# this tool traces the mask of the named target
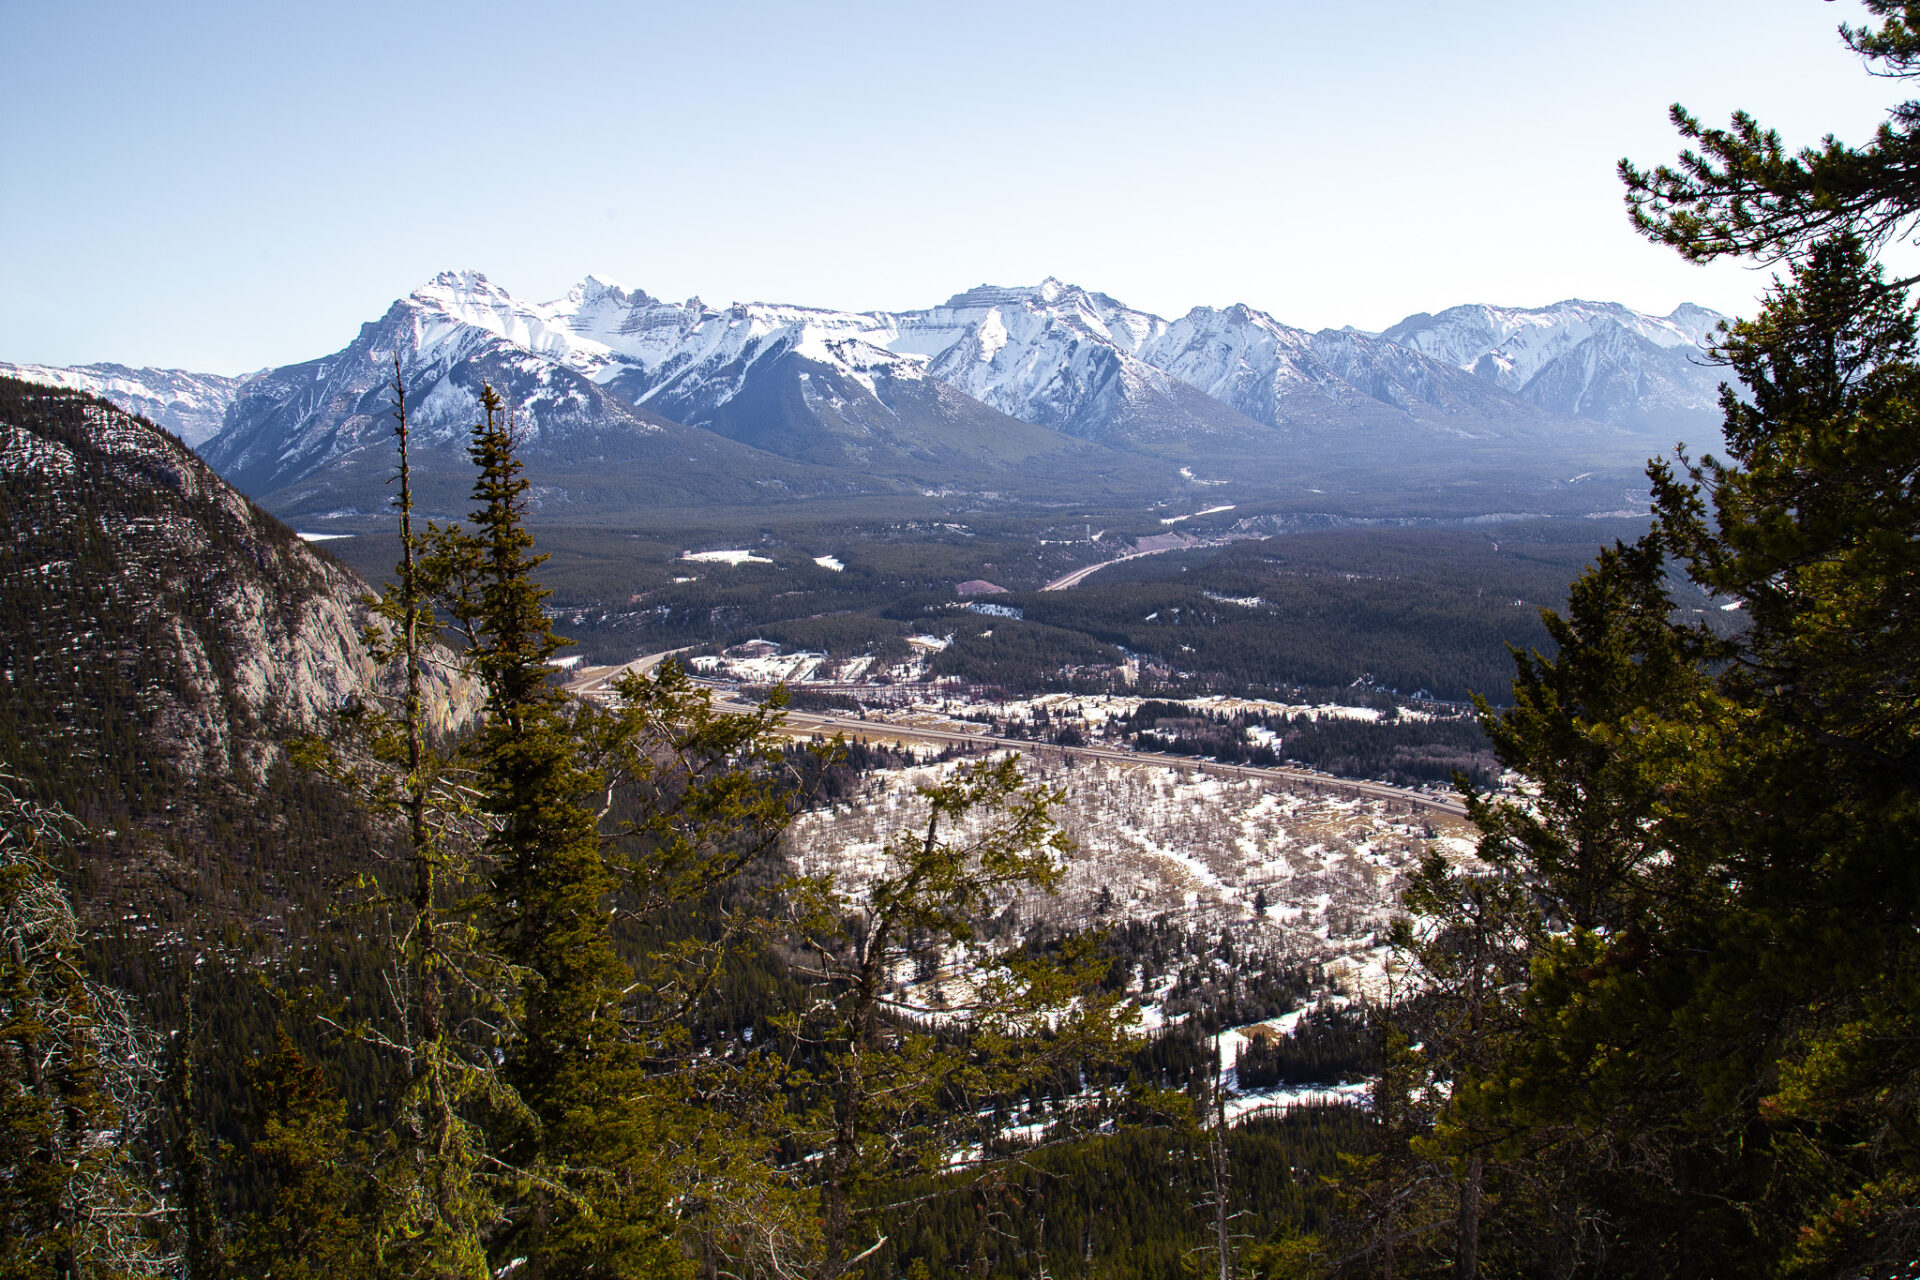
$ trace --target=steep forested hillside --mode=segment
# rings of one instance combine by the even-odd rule
[[[376,865],[383,839],[332,787],[288,765],[286,739],[330,724],[335,710],[379,686],[379,666],[362,641],[364,583],[227,486],[174,436],[90,396],[0,378],[0,505],[7,513],[0,563],[0,767],[19,794],[78,817],[56,859],[88,931],[87,960],[148,1019],[179,1027],[191,987],[202,1035],[223,1046],[199,1102],[216,1133],[231,1134],[246,1054],[271,1048],[274,1004],[247,970],[291,947],[364,983],[377,980],[326,937],[326,913],[345,880]],[[428,676],[428,707],[442,730],[473,710],[465,684],[436,671]]]
[[[31,781],[127,803],[180,777],[264,776],[281,737],[298,728],[315,728],[327,712],[372,684],[376,670],[360,639],[359,578],[233,491],[178,439],[93,397],[0,378],[0,498],[9,514],[0,556],[4,614],[0,619],[0,662],[9,695],[0,704],[0,749]],[[441,679],[435,701],[442,726],[449,720],[448,686]]]

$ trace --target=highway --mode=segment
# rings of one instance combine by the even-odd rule
[[[1165,547],[1149,550],[1132,552],[1107,561],[1101,562],[1078,569],[1049,582],[1039,589],[1044,592],[1068,590],[1078,585],[1086,578],[1104,568],[1134,559],[1184,548]]]
[[[787,710],[783,730],[788,736],[804,738],[842,733],[854,740],[965,747],[976,752],[1010,748],[1039,757],[1073,758],[1137,766],[1161,766],[1195,770],[1220,776],[1261,780],[1343,796],[1402,804],[1425,811],[1464,819],[1465,806],[1457,796],[1415,791],[1377,782],[1342,778],[1306,769],[1237,765],[1195,757],[1100,746],[1075,747],[992,735],[984,730],[956,729],[859,718],[856,714]],[[581,698],[608,698],[611,684],[629,671],[648,672],[665,659],[695,646],[644,655],[618,667],[590,668],[565,687]],[[734,684],[695,677],[693,682],[714,692],[717,703],[743,709],[748,706]]]
[[[1465,818],[1465,804],[1456,796],[1414,791],[1371,781],[1347,779],[1299,768],[1244,766],[1196,757],[1095,746],[1074,747],[1014,738],[995,737],[986,733],[897,724],[878,720],[788,711],[784,731],[794,736],[846,734],[851,739],[966,746],[976,750],[1011,749],[1038,756],[1069,757],[1138,766],[1160,766],[1195,770],[1220,776],[1263,780],[1335,794],[1404,804],[1431,812]]]
[[[564,688],[576,697],[585,698],[608,697],[611,684],[629,673],[646,674],[665,659],[699,646],[691,645],[642,656],[619,666],[586,668],[574,679],[565,683]]]

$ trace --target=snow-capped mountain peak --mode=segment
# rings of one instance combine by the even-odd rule
[[[1688,303],[1664,318],[1639,312],[1619,304],[1570,299],[1542,308],[1505,308],[1481,304],[1453,307],[1435,315],[1417,314],[1386,330],[1384,337],[1477,375],[1518,396],[1545,407],[1626,426],[1665,427],[1712,415],[1720,377],[1706,365],[1704,344],[1724,317]]]
[[[1727,322],[1727,318],[1719,313],[1692,303],[1682,303],[1666,318],[1668,322],[1693,338],[1696,344],[1705,345],[1718,331],[1721,325]]]
[[[185,443],[196,448],[218,433],[227,410],[241,390],[258,373],[231,377],[173,369],[133,368],[108,362],[68,368],[0,363],[0,374],[37,384],[84,391],[109,401],[127,412],[143,416],[178,435]]]

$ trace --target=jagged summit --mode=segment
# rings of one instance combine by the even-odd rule
[[[1415,315],[1386,330],[1383,337],[1471,373],[1539,406],[1640,431],[1717,430],[1719,371],[1705,359],[1705,344],[1725,317],[1705,308],[1685,303],[1663,318],[1615,304],[1571,298],[1542,308],[1511,308],[1475,304]]]
[[[227,410],[243,385],[257,374],[232,377],[174,369],[132,368],[117,363],[100,363],[68,368],[0,363],[0,374],[32,383],[86,392],[111,402],[131,413],[138,414],[175,433],[188,444],[197,447],[219,432]]]

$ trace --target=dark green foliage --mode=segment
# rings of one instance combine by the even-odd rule
[[[937,1280],[979,1276],[1016,1280],[1042,1272],[1055,1277],[1114,1277],[1118,1280],[1181,1280],[1192,1275],[1201,1224],[1196,1204],[1206,1180],[1200,1143],[1190,1132],[1146,1127],[1034,1153],[1013,1168],[966,1191],[896,1211],[883,1219],[890,1243],[871,1260],[869,1276],[907,1275],[915,1261]],[[1302,1108],[1280,1117],[1251,1121],[1233,1128],[1229,1156],[1234,1175],[1235,1233],[1256,1240],[1289,1228],[1319,1227],[1328,1218],[1332,1203],[1323,1181],[1338,1169],[1340,1154],[1358,1143],[1364,1123],[1357,1112],[1340,1108]]]
[[[367,1245],[374,1235],[371,1222],[388,1207],[381,1204],[371,1153],[347,1124],[345,1102],[281,1029],[274,1052],[252,1063],[249,1083],[251,1144],[249,1164],[267,1181],[263,1208],[247,1216],[233,1246],[233,1271],[236,1276],[293,1280],[350,1279],[379,1275]]]
[[[934,657],[929,668],[934,676],[956,676],[972,684],[1023,690],[1051,687],[1076,687],[1070,673],[1062,668],[1096,665],[1112,668],[1124,657],[1107,645],[1075,631],[1020,620],[974,615],[951,615],[935,624],[942,632],[951,631],[955,642]],[[1115,683],[1110,676],[1092,687],[1110,687]]]
[[[1407,899],[1430,927],[1401,926],[1400,949],[1434,976],[1423,1019],[1392,1030],[1380,1087],[1378,1145],[1345,1179],[1346,1212],[1331,1248],[1371,1274],[1909,1276],[1920,1229],[1912,1028],[1920,1024],[1920,878],[1910,853],[1920,839],[1917,579],[1920,575],[1920,381],[1913,311],[1851,234],[1813,240],[1794,200],[1764,192],[1751,207],[1724,200],[1718,229],[1674,220],[1673,235],[1756,237],[1794,262],[1757,319],[1732,325],[1721,352],[1746,389],[1725,392],[1728,459],[1655,465],[1656,531],[1632,546],[1616,546],[1574,585],[1565,615],[1548,616],[1556,653],[1520,655],[1512,709],[1486,722],[1498,758],[1531,782],[1527,804],[1472,802],[1486,869],[1427,867]],[[1673,609],[1673,569],[1704,590],[1740,603],[1750,625],[1722,635]],[[1869,188],[1878,207],[1914,211],[1896,181]],[[1487,949],[1445,945],[1449,935],[1505,940]],[[1444,1093],[1420,1086],[1438,1057]],[[1898,22],[1874,39],[1908,41]]]
[[[1317,1009],[1307,1012],[1286,1035],[1259,1036],[1249,1041],[1236,1060],[1236,1080],[1242,1090],[1259,1090],[1281,1085],[1333,1084],[1360,1079],[1378,1069],[1377,1033],[1363,1012],[1340,1009]]]
[[[202,1126],[197,1084],[202,1048],[198,1043],[189,978],[184,1025],[175,1035],[169,1056],[167,1087],[167,1118],[175,1132],[171,1146],[171,1167],[176,1187],[182,1269],[188,1280],[219,1280],[228,1274],[229,1260],[225,1226],[216,1197],[212,1161]]]
[[[1205,757],[1258,767],[1295,764],[1346,777],[1378,778],[1396,786],[1418,787],[1449,783],[1461,773],[1478,786],[1490,786],[1498,773],[1492,752],[1478,721],[1455,709],[1436,704],[1419,716],[1383,715],[1379,720],[1306,714],[1263,716],[1249,713],[1209,714],[1175,703],[1149,699],[1121,723],[1129,741],[1139,749]],[[1277,736],[1278,742],[1257,745],[1248,738],[1249,727],[1265,728]]]
[[[1734,113],[1729,129],[1708,129],[1677,103],[1670,111],[1675,127],[1694,148],[1683,152],[1676,163],[1643,171],[1624,159],[1619,166],[1635,225],[1645,234],[1698,262],[1732,254],[1771,261],[1804,253],[1821,240],[1848,233],[1877,248],[1910,227],[1920,203],[1920,105],[1910,100],[1896,106],[1868,144],[1851,147],[1829,134],[1819,145],[1791,152],[1780,136],[1744,111]],[[1920,71],[1920,7],[1907,0],[1862,0],[1878,24],[1841,28],[1844,41],[1880,75],[1907,80]]]
[[[470,451],[477,468],[471,529],[440,530],[428,576],[442,586],[445,611],[467,644],[463,661],[487,694],[481,726],[473,747],[479,806],[495,823],[483,850],[492,870],[485,919],[499,955],[523,976],[505,1073],[525,1111],[501,1116],[502,1153],[525,1173],[507,1215],[512,1227],[489,1242],[504,1258],[524,1257],[528,1277],[666,1275],[682,1266],[672,1235],[655,1119],[643,1108],[645,1063],[622,1026],[622,1006],[634,974],[615,952],[605,902],[620,883],[602,854],[598,815],[584,803],[604,782],[583,756],[572,707],[550,679],[549,659],[566,643],[554,633],[532,570],[540,564],[525,526],[526,491],[508,414],[489,388]]]
[[[1116,671],[1129,652],[1142,659],[1146,689],[1177,696],[1214,692],[1338,701],[1370,688],[1464,702],[1474,689],[1500,700],[1507,680],[1506,645],[1545,646],[1538,616],[1606,538],[1643,531],[1645,520],[1527,521],[1478,527],[1322,529],[1146,558],[1110,567],[1070,591],[1035,593],[1038,585],[1085,562],[1089,547],[1046,537],[1059,529],[1008,519],[957,533],[953,526],[778,527],[716,532],[692,544],[749,547],[773,564],[718,565],[677,560],[683,542],[661,542],[654,533],[541,528],[558,621],[591,662],[614,662],[691,643],[729,645],[755,638],[843,657],[872,653],[882,664],[902,659],[910,630],[955,637],[935,669],[1016,694],[1051,689],[1132,692]],[[955,583],[981,576],[1013,590],[992,600],[1024,610],[1022,621],[968,613],[953,593]],[[370,571],[385,570],[378,538],[357,538],[333,545]],[[847,565],[839,574],[814,565],[812,556],[830,547]],[[1684,607],[1706,609],[1710,603],[1683,582]]]
[[[154,1156],[144,1142],[157,1087],[158,1045],[117,993],[90,980],[81,961],[79,922],[50,858],[72,835],[73,820],[17,792],[18,781],[0,773],[0,1275],[12,1280],[79,1280],[84,1276],[158,1276],[168,1266],[161,1245],[168,1224]]]
[[[364,1021],[336,1020],[360,1046],[390,1055],[405,1082],[391,1105],[379,1166],[370,1171],[381,1210],[366,1233],[378,1266],[423,1276],[467,1277],[485,1269],[483,1235],[499,1214],[484,1133],[470,1119],[474,1097],[498,1097],[497,1042],[450,1029],[457,1019],[485,1027],[498,1022],[512,986],[498,957],[476,942],[470,899],[478,879],[473,788],[456,755],[434,741],[425,703],[430,673],[451,657],[438,647],[440,624],[432,599],[440,566],[423,564],[423,541],[414,531],[411,436],[397,357],[393,387],[401,557],[391,586],[365,603],[371,620],[362,637],[373,660],[398,671],[397,696],[369,689],[341,713],[334,741],[302,740],[293,752],[298,763],[341,784],[369,815],[390,825],[401,854],[396,876],[360,876],[360,925],[392,959],[396,973],[377,1016]]]

